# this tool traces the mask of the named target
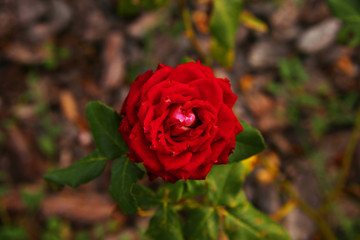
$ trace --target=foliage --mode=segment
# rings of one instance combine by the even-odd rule
[[[46,180],[55,182],[60,185],[68,185],[75,188],[82,184],[92,180],[100,175],[103,171],[106,165],[106,158],[102,156],[98,150],[95,150],[94,152],[76,162],[68,167],[62,169],[58,169],[54,170],[49,173],[44,175],[44,177]]]
[[[44,196],[44,194],[42,190],[36,190],[36,191],[28,189],[23,189],[21,193],[22,199],[28,211],[32,213],[36,211],[39,208]]]
[[[65,47],[59,47],[54,44],[55,43],[49,42],[45,44],[44,47],[47,53],[47,57],[44,61],[44,65],[46,69],[51,70],[55,70],[58,66],[60,62],[69,58],[70,56],[70,50]]]
[[[240,120],[242,127],[243,125],[243,129],[242,133],[237,135],[236,140],[236,144],[235,149],[233,154],[229,156],[229,163],[235,162],[246,159],[256,154],[257,153],[261,152],[266,148],[264,140],[260,132],[259,131],[248,124]]]
[[[329,92],[331,87],[326,83],[321,84],[315,89],[313,94],[307,92],[306,86],[310,84],[308,74],[306,70],[303,66],[299,58],[295,57],[296,58],[281,59],[278,64],[278,70],[281,81],[280,82],[272,81],[268,86],[268,91],[273,94],[282,96],[287,101],[287,116],[292,126],[296,127],[300,132],[304,132],[308,131],[311,137],[316,140],[325,134],[327,130],[333,126],[342,125],[348,125],[353,123],[355,118],[355,114],[353,110],[359,98],[359,93],[350,93],[344,96],[341,95],[331,96]],[[299,122],[302,117],[308,118],[310,123],[310,128],[304,130]]]
[[[227,67],[231,67],[233,63],[235,54],[234,55],[235,47],[235,37],[237,30],[238,25],[242,6],[242,0],[229,0],[225,1],[221,0],[214,0],[214,8],[210,22],[210,32],[212,36],[211,45],[211,50],[213,55],[223,66]]]
[[[41,240],[56,240],[69,239],[69,227],[68,223],[65,222],[58,218],[54,217],[51,217],[47,219],[45,224],[45,228],[41,236]],[[89,239],[88,235],[84,235],[88,237],[86,239],[83,234],[80,231],[75,237],[76,240],[82,240]]]
[[[137,204],[133,195],[131,191],[133,187],[137,180],[141,179],[143,177],[144,173],[140,168],[136,166],[136,164],[130,161],[124,157],[118,159],[112,164],[111,173],[111,182],[109,190],[113,198],[119,205],[119,206],[124,212],[129,214],[137,212]]]
[[[354,47],[360,44],[360,31],[359,27],[360,19],[360,2],[356,0],[327,0],[330,9],[335,16],[345,23],[345,27],[341,31],[339,35],[339,40],[342,41],[347,42],[349,46]]]
[[[15,240],[25,240],[29,239],[29,238],[26,232],[22,227],[10,225],[0,226],[0,239]]]
[[[127,147],[119,132],[113,130],[117,129],[121,120],[120,116],[112,109],[98,102],[90,102],[86,107],[86,114],[95,143],[99,150],[101,154],[102,154],[109,159],[114,159],[120,156],[124,153],[128,152]]]

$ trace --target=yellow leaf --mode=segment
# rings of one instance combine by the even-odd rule
[[[246,11],[243,11],[240,15],[240,20],[242,24],[248,28],[256,31],[262,33],[266,33],[268,30],[268,26],[262,21],[252,14]]]

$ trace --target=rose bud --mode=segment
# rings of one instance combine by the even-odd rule
[[[231,154],[235,146],[235,137],[243,128],[231,110],[238,96],[231,92],[229,80],[215,77],[211,69],[204,66],[199,62],[195,63],[191,62],[179,65],[175,68],[160,64],[155,72],[149,71],[137,77],[132,84],[128,95],[125,100],[120,114],[124,116],[120,124],[119,130],[130,150],[129,156],[130,160],[144,165],[150,178],[162,177],[165,181],[175,182],[180,179],[205,179],[213,164],[227,164],[229,154]]]

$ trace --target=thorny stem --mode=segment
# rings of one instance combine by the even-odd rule
[[[353,130],[348,144],[346,148],[343,160],[343,164],[339,174],[338,179],[334,188],[333,189],[326,198],[325,202],[324,203],[321,207],[319,211],[321,213],[325,213],[333,201],[341,194],[344,187],[349,174],[350,169],[355,150],[360,137],[360,107],[357,112],[355,121],[355,125]]]
[[[181,13],[183,20],[185,28],[185,32],[195,50],[199,56],[200,60],[204,62],[206,66],[207,65],[209,64],[209,60],[207,56],[201,47],[199,42],[196,36],[195,32],[193,28],[192,23],[190,12],[186,5],[186,0],[178,0],[179,5],[181,10]]]
[[[315,223],[321,232],[325,239],[330,240],[337,240],[336,236],[335,235],[327,223],[317,211],[315,210],[304,201],[300,198],[300,197],[296,192],[291,183],[286,180],[283,180],[280,184],[280,185],[290,196],[292,198],[296,201],[301,210],[311,218]]]

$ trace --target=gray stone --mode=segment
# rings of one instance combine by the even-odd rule
[[[21,3],[18,4],[18,18],[21,24],[29,25],[29,24],[43,16],[46,13],[47,9],[46,5],[42,1],[36,0],[21,0]]]
[[[50,25],[51,30],[55,33],[62,30],[63,28],[67,26],[70,21],[72,17],[72,13],[71,8],[63,1],[57,0],[53,0],[51,1],[52,7],[52,13]]]
[[[286,1],[271,17],[271,23],[274,28],[279,28],[279,29],[292,27],[297,23],[299,14],[299,10],[295,3],[292,1]]]
[[[279,60],[287,55],[288,51],[287,47],[285,45],[281,45],[275,42],[271,41],[260,41],[255,44],[250,51],[249,57],[248,60],[250,64],[253,68],[260,69],[271,67],[276,67]]]
[[[298,240],[313,239],[311,238],[315,231],[315,226],[311,219],[306,215],[298,208],[296,208],[287,215],[283,222],[283,224],[286,229],[293,240]]]
[[[315,53],[328,47],[335,41],[337,34],[341,27],[341,23],[339,20],[331,18],[324,21],[312,27],[303,33],[300,37],[298,43],[297,41],[297,46],[302,52],[310,54]]]

